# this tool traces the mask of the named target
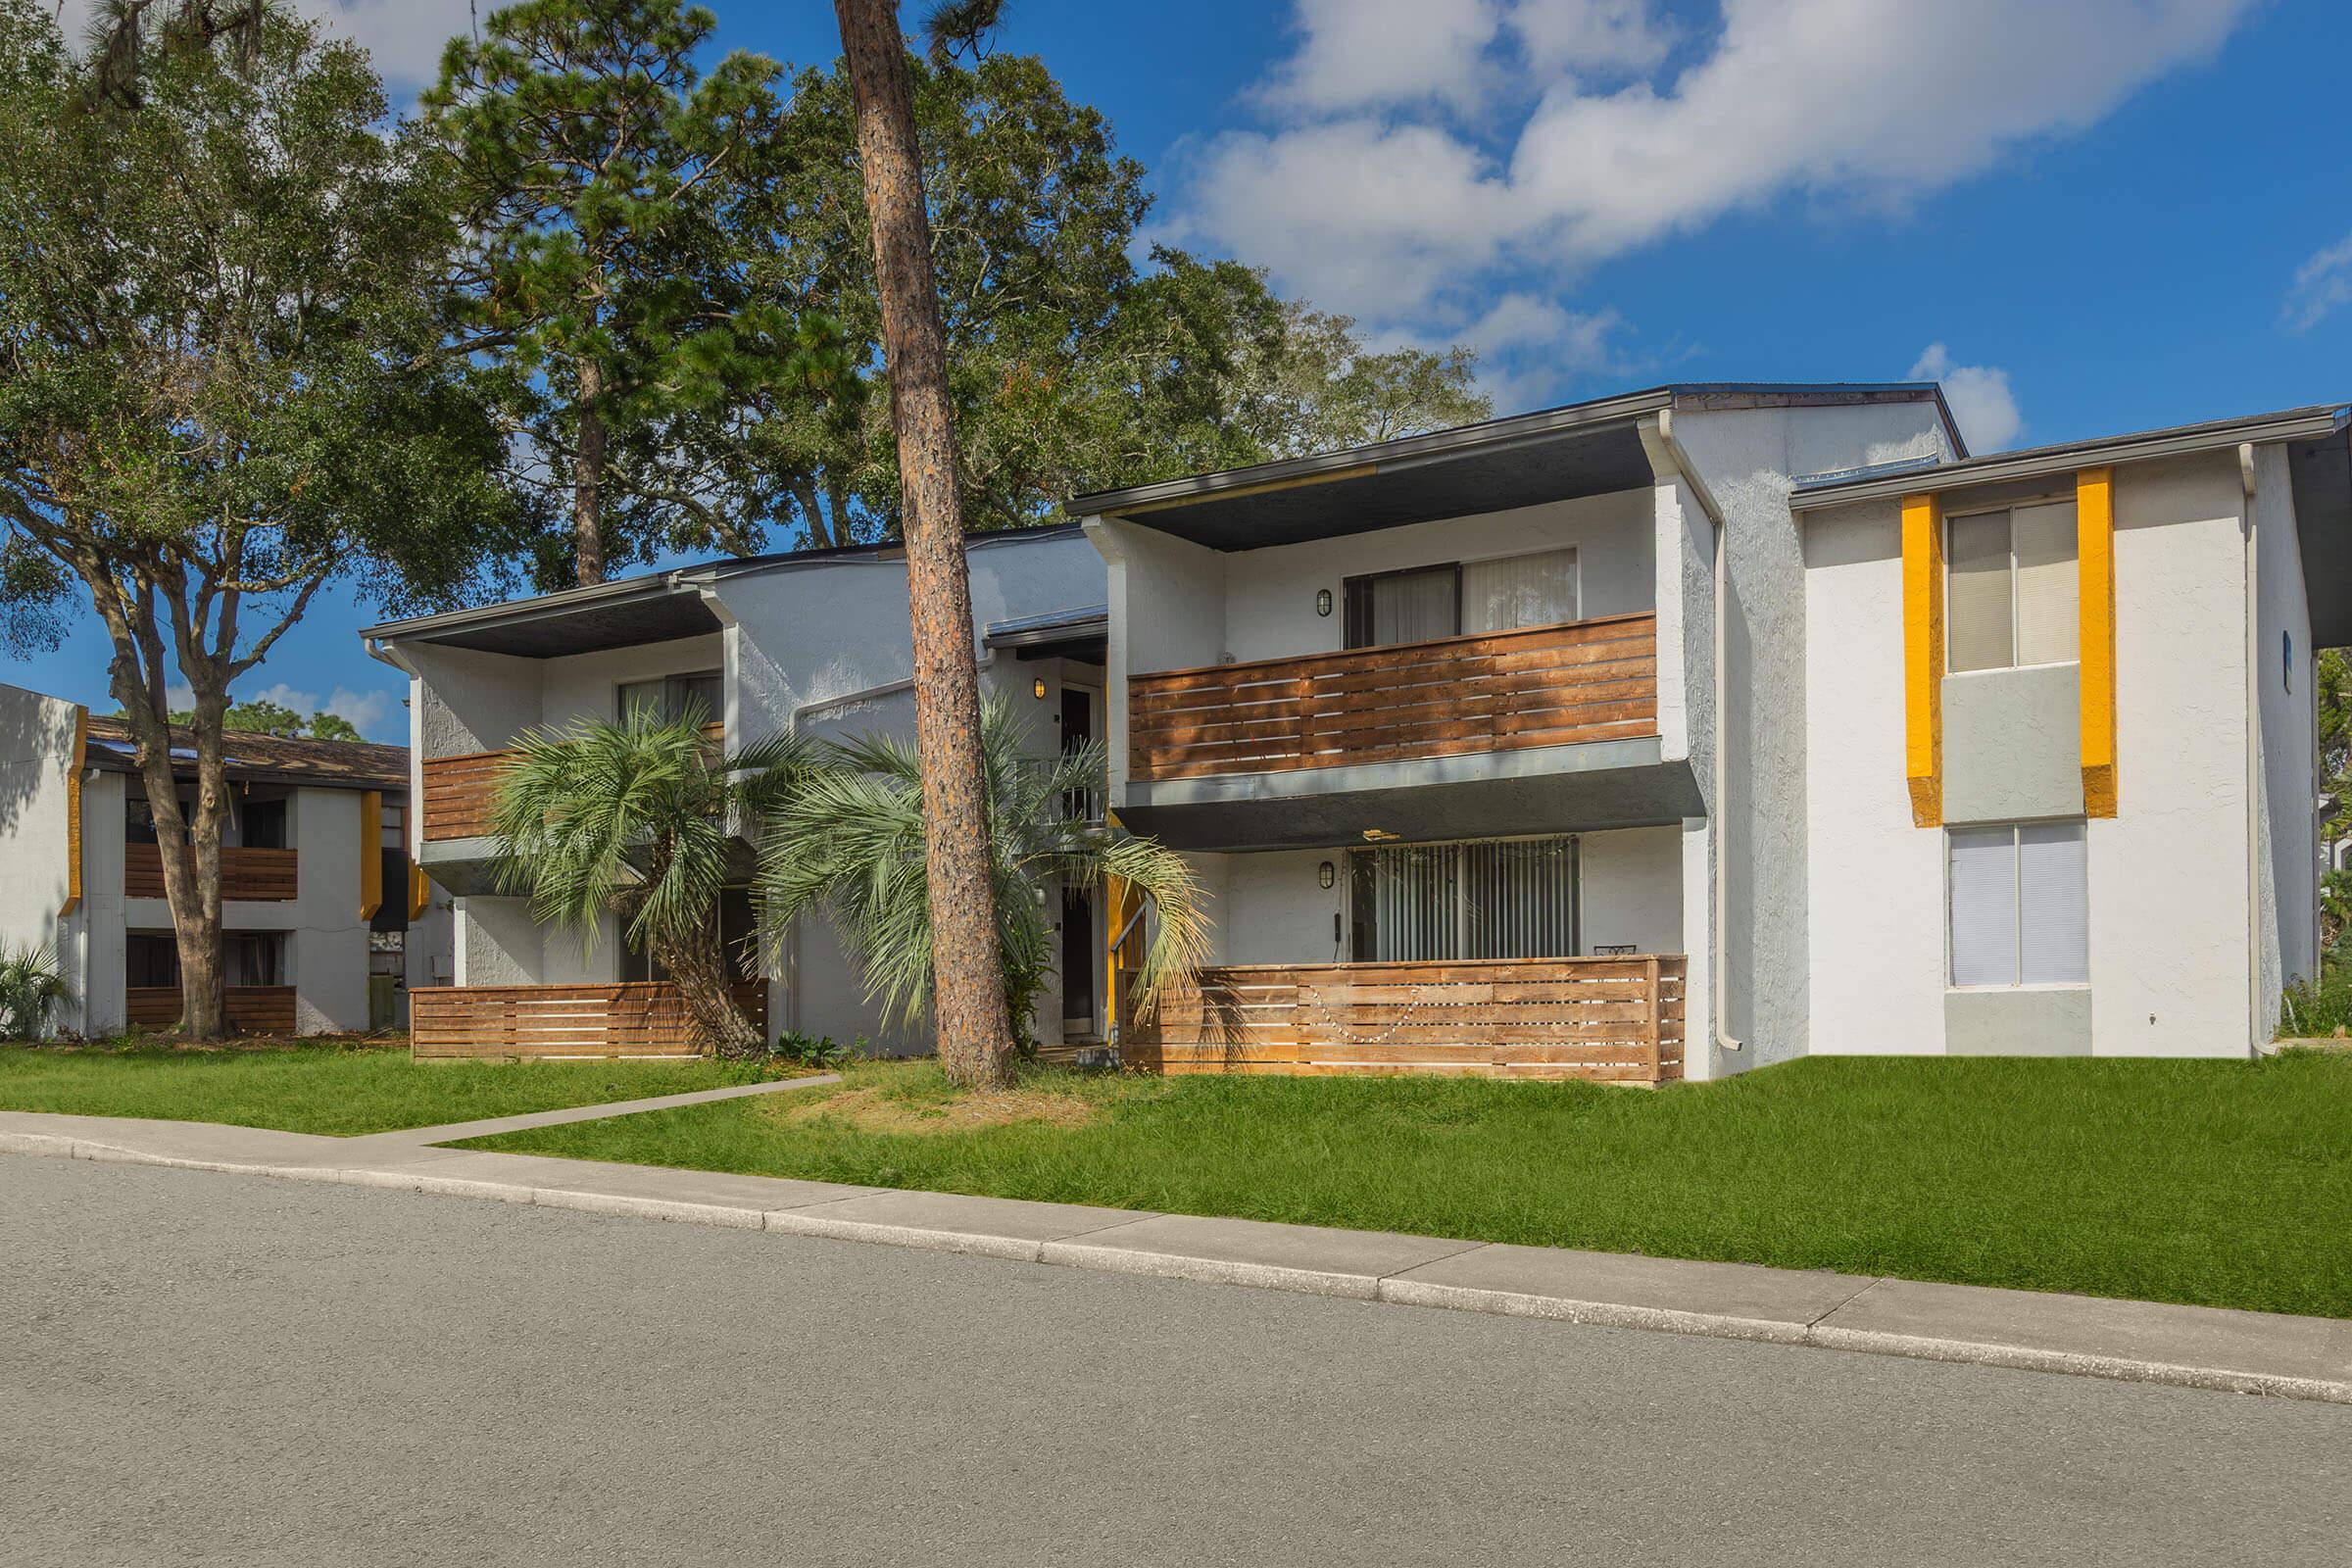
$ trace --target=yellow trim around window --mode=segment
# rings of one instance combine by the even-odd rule
[[[2116,674],[2113,467],[2080,469],[2076,476],[2078,523],[2081,701],[2081,761],[2086,816],[2111,817],[2117,815],[2116,738]]]
[[[67,825],[68,890],[58,911],[61,919],[77,909],[83,894],[83,770],[86,764],[89,713],[87,707],[76,705],[74,711],[74,736],[67,773]]]
[[[1940,692],[1945,662],[1945,624],[1943,541],[1937,498],[1931,493],[1906,496],[1900,502],[1904,644],[1905,735],[1906,781],[1915,825],[1934,828],[1941,824],[1940,731]]]
[[[363,921],[370,921],[382,904],[382,795],[380,791],[362,792],[360,803],[360,900],[359,918]]]

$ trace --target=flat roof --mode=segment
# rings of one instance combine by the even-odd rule
[[[1072,516],[1116,516],[1226,551],[1245,550],[1459,515],[1464,494],[1477,495],[1481,512],[1649,486],[1655,478],[1640,434],[1641,417],[1668,409],[1704,410],[1933,402],[1955,451],[1966,451],[1936,383],[1675,383],[1673,384],[1344,450],[1081,495],[1064,504]]]

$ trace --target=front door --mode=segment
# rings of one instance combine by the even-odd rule
[[[1100,1039],[1100,957],[1096,937],[1095,901],[1091,893],[1073,890],[1063,893],[1060,926],[1063,1040]],[[1059,744],[1065,754],[1081,750],[1099,735],[1100,694],[1091,688],[1066,683],[1060,688]],[[1092,821],[1102,816],[1102,802],[1091,791],[1066,803],[1067,809]]]

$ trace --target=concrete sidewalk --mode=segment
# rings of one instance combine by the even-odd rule
[[[1963,1286],[931,1193],[435,1148],[426,1139],[470,1136],[535,1120],[616,1114],[622,1105],[348,1139],[194,1123],[0,1111],[0,1152],[265,1175],[983,1255],[1013,1260],[1490,1313],[1841,1349],[2352,1404],[2352,1322]]]

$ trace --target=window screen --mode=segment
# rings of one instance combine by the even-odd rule
[[[2069,502],[1953,516],[1947,533],[1947,665],[1954,672],[2075,662],[2079,658],[2077,508]]]
[[[1555,624],[1578,618],[1577,556],[1574,550],[1557,550],[1467,563],[1461,566],[1461,632],[1469,634]]]
[[[2083,824],[2080,821],[1949,829],[1949,983],[1956,987],[2072,984],[2087,983],[2086,866]]]
[[[1352,858],[1353,955],[1360,961],[1420,961],[1457,959],[1569,956],[1577,952],[1576,912],[1577,865],[1575,839],[1563,838],[1402,847],[1355,852]]]

